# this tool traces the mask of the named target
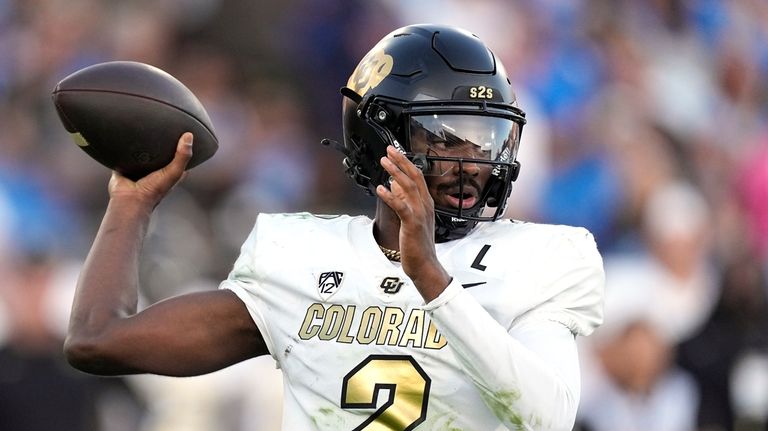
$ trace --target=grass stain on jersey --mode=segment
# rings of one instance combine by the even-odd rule
[[[448,426],[438,429],[441,431],[466,431],[466,430],[462,428],[458,428],[451,425],[446,425]]]
[[[512,406],[520,399],[521,395],[518,391],[496,391],[498,392],[482,393],[485,403],[493,412],[495,416],[504,422],[513,425],[513,430],[520,431],[526,431],[537,428],[531,428],[531,426],[540,426],[541,422],[540,418],[530,418],[531,420],[526,422],[521,415],[513,410]]]
[[[314,416],[311,416],[311,420],[317,429],[343,429],[344,421],[342,417],[338,414],[336,409],[327,407],[323,407],[318,410],[318,415]]]

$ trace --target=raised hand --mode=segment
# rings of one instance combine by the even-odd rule
[[[192,156],[193,134],[186,131],[179,139],[174,159],[166,166],[134,182],[113,170],[108,188],[111,199],[133,199],[148,204],[153,207],[157,205],[173,186],[179,182],[183,176],[187,165]]]
[[[386,157],[382,157],[381,165],[392,177],[390,190],[380,184],[377,188],[377,195],[396,213],[400,220],[399,243],[403,270],[411,279],[427,302],[438,296],[450,282],[451,278],[437,259],[434,240],[434,203],[426,184],[422,171],[392,146],[388,146]]]

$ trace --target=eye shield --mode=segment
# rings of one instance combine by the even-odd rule
[[[509,118],[483,115],[457,114],[436,114],[411,115],[408,124],[409,147],[412,159],[422,170],[426,176],[444,176],[456,165],[449,163],[434,163],[435,161],[463,163],[480,163],[492,166],[510,163],[515,160],[521,129],[518,123]],[[428,157],[418,157],[423,154]]]
[[[433,112],[408,115],[406,135],[409,159],[424,172],[425,178],[452,176],[451,180],[442,181],[437,186],[442,196],[435,204],[435,209],[438,214],[470,220],[493,220],[501,216],[512,183],[516,178],[519,166],[516,160],[521,130],[519,122],[505,116],[482,115],[467,113],[445,113]],[[487,207],[495,208],[491,215],[484,214]]]

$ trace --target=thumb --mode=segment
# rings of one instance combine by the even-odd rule
[[[193,134],[190,132],[185,132],[180,138],[177,144],[175,157],[171,162],[168,167],[174,170],[178,170],[183,172],[187,165],[193,154]]]
[[[189,132],[185,132],[180,138],[177,144],[176,151],[174,157],[170,163],[161,169],[162,176],[168,178],[174,183],[180,179],[185,170],[187,165],[191,158],[193,153],[193,134]]]
[[[179,138],[174,157],[168,165],[140,180],[139,183],[150,187],[158,187],[162,190],[167,190],[180,180],[185,171],[187,165],[192,156],[193,136],[191,132],[186,132]]]

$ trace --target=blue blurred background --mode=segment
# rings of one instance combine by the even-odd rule
[[[580,225],[593,231],[606,261],[606,324],[581,342],[583,379],[582,402],[576,429],[584,431],[768,430],[768,2],[761,0],[431,0],[227,2],[222,0],[0,0],[0,430],[276,430],[280,419],[281,377],[270,358],[259,358],[210,375],[187,379],[141,376],[108,379],[86,376],[67,367],[60,352],[76,277],[106,205],[108,172],[79,150],[57,120],[49,94],[59,79],[81,68],[104,60],[135,60],[161,67],[184,82],[206,106],[222,144],[216,156],[193,171],[156,210],[141,267],[143,305],[190,290],[214,289],[228,271],[258,212],[307,210],[324,213],[371,213],[374,202],[344,177],[338,154],[318,144],[321,137],[341,138],[339,89],[367,49],[393,29],[410,23],[433,22],[462,26],[484,39],[504,62],[528,116],[520,154],[523,170],[510,200],[509,217],[541,222]]]

